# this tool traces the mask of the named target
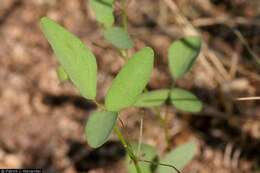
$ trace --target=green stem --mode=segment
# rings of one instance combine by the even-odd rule
[[[128,61],[128,57],[127,52],[126,50],[118,49],[119,53],[120,53],[120,57],[126,62]]]
[[[126,0],[121,0],[121,4],[122,16],[122,26],[125,31],[128,32],[128,20],[126,10]],[[125,50],[119,50],[121,55],[126,62],[128,59],[127,51]]]
[[[126,150],[128,155],[133,162],[136,169],[137,173],[142,173],[140,167],[138,163],[138,160],[135,155],[133,151],[129,146],[127,142],[123,136],[123,135],[118,127],[119,126],[115,126],[114,131],[115,129],[115,132],[117,135],[120,141],[123,145]]]
[[[96,100],[93,100],[93,102],[97,105],[98,109],[105,110],[105,107]]]
[[[158,162],[146,160],[139,159],[139,161],[151,164],[164,166],[169,167],[173,169],[178,173],[182,173],[181,172],[179,169],[172,165],[168,164],[166,164]]]
[[[161,116],[160,109],[156,108],[155,107],[156,112],[156,116],[157,116],[160,122],[160,123],[164,130],[165,140],[167,145],[166,149],[167,151],[171,148],[170,143],[171,138],[169,134],[168,127],[168,125],[166,117],[167,116],[163,117]]]
[[[126,0],[121,0],[122,15],[122,25],[125,31],[128,31],[128,22],[126,10]]]

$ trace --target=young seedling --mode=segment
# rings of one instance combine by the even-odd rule
[[[113,6],[114,0],[89,0],[90,6],[94,12],[97,20],[102,27],[105,40],[113,45],[124,56],[125,64],[116,76],[111,85],[106,95],[104,104],[100,103],[96,100],[97,67],[95,55],[74,35],[56,22],[49,18],[43,17],[40,22],[41,28],[45,36],[49,42],[60,64],[57,70],[58,77],[62,81],[69,79],[76,87],[83,97],[96,103],[98,109],[90,114],[85,129],[85,133],[87,141],[90,147],[97,148],[103,145],[108,139],[112,131],[114,130],[128,154],[126,161],[129,173],[150,173],[154,172],[163,173],[169,173],[174,171],[178,173],[193,158],[197,147],[193,141],[182,145],[168,152],[162,157],[158,156],[157,152],[155,147],[146,144],[136,143],[129,143],[124,137],[120,129],[117,125],[118,118],[122,109],[132,107],[157,109],[160,114],[160,108],[168,100],[178,110],[189,112],[199,112],[202,108],[202,104],[196,96],[189,91],[179,88],[174,85],[170,88],[166,88],[152,91],[147,91],[146,86],[150,79],[154,63],[154,53],[153,49],[149,47],[145,47],[136,52],[129,59],[127,50],[132,48],[134,44],[127,30],[127,21],[125,0],[122,0],[122,27],[114,25],[115,18],[113,14]],[[197,36],[188,36],[172,43],[168,51],[169,69],[175,85],[175,81],[182,77],[190,70],[200,51],[201,43],[201,39]],[[167,129],[167,121],[163,120],[165,127]],[[158,114],[160,119],[164,118]]]

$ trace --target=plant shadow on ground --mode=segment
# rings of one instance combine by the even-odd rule
[[[240,126],[241,122],[237,123],[232,123],[232,117],[229,117],[223,110],[222,105],[218,105],[217,110],[222,110],[218,112],[222,116],[213,115],[208,111],[204,111],[196,115],[191,115],[188,121],[190,127],[206,144],[214,149],[220,150],[224,152],[227,145],[231,143],[234,147],[232,152],[232,156],[234,153],[238,148],[241,152],[240,158],[253,161],[255,165],[260,165],[260,140],[253,137],[249,134],[242,131]],[[123,146],[119,142],[111,141],[96,150],[89,150],[85,143],[82,143],[78,141],[69,141],[69,150],[67,154],[77,171],[87,171],[96,168],[110,166],[114,164],[125,156],[125,152]],[[58,107],[67,104],[71,104],[79,109],[86,110],[95,110],[96,105],[79,96],[69,95],[63,95],[45,94],[43,101],[45,104],[54,107]],[[212,101],[211,97],[217,97],[218,93],[215,91],[199,88],[195,88],[194,91],[203,101],[209,103]],[[233,112],[238,120],[244,120],[246,119],[239,110],[238,105],[234,104]]]
[[[68,156],[71,160],[74,165],[74,166],[78,172],[83,172],[96,168],[101,168],[113,165],[113,164],[121,159],[125,156],[125,152],[124,148],[120,142],[112,141],[106,143],[101,147],[97,149],[93,150],[88,150],[85,143],[81,143],[77,141],[73,141],[69,144],[70,148],[67,154]]]
[[[114,164],[125,156],[125,152],[124,148],[120,142],[114,141],[110,141],[106,143],[101,147],[97,149],[89,149],[86,143],[78,141],[67,141],[69,147],[67,155],[74,167],[78,172],[85,172],[97,168],[103,168]],[[52,107],[60,107],[66,104],[72,104],[75,108],[87,111],[95,110],[97,108],[95,104],[91,102],[80,96],[72,95],[57,95],[53,94],[45,93],[42,101],[45,104]]]
[[[96,106],[93,102],[89,101],[88,101],[84,98],[80,96],[72,95],[57,95],[53,94],[45,93],[42,102],[43,100],[43,103],[49,106],[54,107],[59,107],[65,104],[71,104],[77,108],[84,110],[93,110],[97,107]]]
[[[240,112],[241,108],[240,109],[238,104],[234,104],[233,115],[229,115],[223,111],[223,112],[220,111],[216,114],[209,111],[203,111],[196,115],[191,115],[188,121],[189,126],[193,131],[197,135],[209,146],[215,149],[221,150],[224,154],[226,148],[229,143],[233,146],[231,156],[233,156],[236,150],[240,150],[241,154],[240,155],[240,159],[243,159],[251,161],[256,165],[260,165],[260,139],[254,137],[248,133],[242,130],[241,124],[243,121],[252,120],[252,117],[248,117],[244,114]],[[205,89],[197,89],[196,89],[199,96],[201,92],[204,96],[205,93],[208,96],[216,96],[217,94],[216,92]],[[221,107],[213,109],[222,110],[223,108]]]

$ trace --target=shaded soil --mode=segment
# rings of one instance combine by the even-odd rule
[[[43,37],[38,24],[40,17],[48,16],[56,20],[81,38],[96,56],[99,68],[98,81],[98,100],[102,101],[113,78],[124,63],[117,52],[107,43],[103,40],[102,33],[87,5],[86,0],[77,0],[73,1],[65,0],[1,0],[0,6],[0,168],[43,168],[45,172],[53,173],[60,172],[69,173],[82,172],[99,173],[126,172],[123,159],[125,154],[115,135],[111,136],[111,141],[98,150],[90,149],[85,141],[84,134],[84,126],[90,112],[96,109],[95,105],[80,97],[74,87],[69,83],[60,83],[57,78],[55,70],[58,64],[47,42]],[[173,137],[171,142],[173,147],[194,138],[199,146],[195,159],[182,172],[221,173],[259,173],[260,161],[260,110],[259,101],[248,101],[240,102],[233,100],[238,97],[255,96],[260,95],[259,89],[260,85],[259,66],[256,59],[260,57],[260,2],[253,0],[245,1],[241,0],[229,1],[225,0],[195,1],[183,0],[176,2],[182,13],[201,33],[205,43],[216,57],[204,50],[205,59],[201,56],[191,72],[182,79],[178,81],[176,85],[193,91],[204,103],[204,109],[201,113],[194,115],[177,111],[169,105],[164,105],[161,111],[167,111],[170,132]],[[185,35],[183,27],[178,24],[165,0],[158,1],[148,0],[131,0],[128,5],[129,27],[130,33],[134,37],[135,45],[131,53],[145,45],[153,47],[156,52],[156,62],[152,77],[148,87],[149,90],[168,87],[172,84],[167,65],[167,49],[172,41]],[[121,118],[125,125],[124,132],[129,139],[138,139],[140,120],[140,113],[144,118],[144,141],[157,147],[161,155],[165,147],[163,129],[152,110],[142,110],[130,109],[123,112]],[[119,8],[114,12],[117,17],[117,23],[120,23]],[[246,45],[238,36],[235,31],[241,34],[246,41]]]

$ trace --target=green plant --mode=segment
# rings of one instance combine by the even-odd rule
[[[150,108],[158,110],[158,117],[164,126],[166,139],[168,143],[170,138],[167,132],[167,122],[160,114],[160,106],[164,104],[168,101],[176,108],[182,111],[193,112],[199,112],[202,108],[202,104],[196,96],[189,91],[175,87],[175,82],[171,88],[152,91],[147,91],[146,86],[149,81],[152,72],[154,61],[154,53],[153,49],[149,47],[145,47],[135,53],[132,57],[128,58],[128,49],[132,48],[134,44],[127,30],[127,21],[125,0],[121,0],[122,4],[122,27],[118,26],[114,26],[113,4],[115,0],[90,0],[90,5],[96,15],[96,18],[103,28],[104,38],[117,49],[126,62],[124,66],[116,76],[111,85],[105,98],[105,104],[99,103],[96,99],[97,68],[96,59],[94,55],[77,37],[55,22],[47,17],[43,17],[40,22],[42,31],[49,42],[57,57],[61,66],[57,68],[57,73],[61,81],[70,79],[83,97],[94,102],[99,109],[91,113],[86,125],[85,132],[88,143],[91,147],[96,148],[100,147],[108,140],[109,136],[113,129],[128,153],[127,159],[128,169],[130,173],[150,173],[156,170],[160,173],[177,172],[185,166],[192,158],[195,152],[196,147],[195,143],[191,142],[180,146],[175,149],[168,152],[165,156],[160,159],[155,148],[147,144],[135,143],[129,143],[124,137],[116,123],[121,110],[129,107]],[[174,82],[183,76],[190,70],[199,53],[201,45],[201,39],[197,36],[188,36],[173,42],[168,51],[169,68]]]
[[[131,146],[133,149],[135,155],[139,158],[140,164],[139,163],[142,173],[148,173],[155,172],[156,169],[158,173],[171,173],[175,172],[179,173],[180,171],[179,170],[183,169],[186,165],[188,163],[191,161],[196,151],[196,144],[193,142],[189,142],[185,144],[183,144],[173,149],[172,150],[162,157],[158,156],[156,148],[150,145],[145,144],[141,144],[139,154],[138,152],[138,148],[139,144],[137,143],[132,143]],[[130,158],[127,155],[126,160],[128,171],[130,173],[136,173],[136,170],[133,163],[132,163]]]

